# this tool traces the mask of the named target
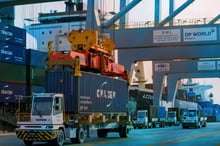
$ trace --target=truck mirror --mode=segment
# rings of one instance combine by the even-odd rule
[[[55,107],[55,110],[59,110],[59,106],[57,104]]]

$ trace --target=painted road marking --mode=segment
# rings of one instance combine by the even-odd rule
[[[163,141],[156,143],[148,145],[148,146],[165,145],[173,144],[179,142],[185,141],[196,138],[206,136],[212,134],[219,133],[220,131],[220,130],[215,131],[206,132],[199,134],[195,134],[182,137],[178,137],[178,138],[171,139],[164,141]]]

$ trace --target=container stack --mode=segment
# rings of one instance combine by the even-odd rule
[[[45,62],[48,55],[48,53],[46,52],[36,51],[38,50],[27,49],[26,52],[26,61],[27,59],[26,68],[26,79],[27,95],[31,95],[33,92],[36,93],[45,92],[44,88],[45,84],[45,72],[46,62]]]
[[[2,23],[0,23],[0,24],[0,69],[1,67],[0,76],[0,110],[1,114],[8,113],[13,113],[17,109],[14,105],[16,102],[18,95],[26,95],[26,47],[25,49],[26,43],[26,31],[22,29],[6,24]]]
[[[44,92],[45,76],[45,61],[47,56],[47,52],[42,52],[35,50],[30,49],[26,49],[26,31],[23,29],[3,23],[0,23],[0,69],[1,67],[0,76],[0,114],[4,114],[13,113],[18,109],[18,98],[22,104],[20,106],[21,109],[25,109],[25,102],[28,100],[23,96],[29,96],[33,93]]]
[[[218,104],[213,104],[212,102],[208,101],[202,101],[204,102],[200,102],[198,103],[200,108],[203,110],[205,116],[207,116],[207,121],[210,122],[216,122],[218,121],[219,123],[220,119],[220,105]]]

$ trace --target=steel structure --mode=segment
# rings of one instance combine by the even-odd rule
[[[31,4],[38,3],[50,2],[61,1],[65,1],[63,0],[1,0],[0,3],[0,7],[12,6],[19,5]]]
[[[111,19],[105,21],[101,21],[98,16],[98,12],[94,8],[95,0],[88,0],[87,3],[86,29],[96,29],[100,30],[104,33],[108,33],[115,42],[116,47],[118,50],[119,63],[124,65],[128,70],[134,61],[154,60],[154,64],[163,63],[164,61],[160,62],[159,60],[170,60],[164,63],[169,64],[169,70],[161,71],[157,71],[154,67],[154,91],[162,91],[162,80],[164,75],[168,75],[168,101],[173,101],[175,96],[176,82],[179,78],[198,77],[219,77],[219,70],[218,68],[219,60],[215,60],[216,68],[207,68],[204,70],[200,70],[200,63],[199,59],[204,58],[220,58],[219,47],[220,49],[220,24],[215,24],[219,19],[219,15],[215,16],[215,18],[207,23],[202,25],[196,25],[174,26],[173,19],[176,16],[196,0],[188,0],[175,10],[174,9],[174,0],[170,0],[169,7],[169,15],[163,20],[161,20],[161,0],[155,0],[154,24],[153,27],[131,28],[127,29],[123,26],[126,24],[126,15],[130,10],[141,2],[141,0],[132,0],[129,4],[127,0],[120,0],[120,11],[114,15]],[[5,0],[6,1],[0,2],[0,7],[8,5],[8,6],[12,5],[38,2],[47,2],[50,0],[26,1],[28,0],[22,2]],[[161,92],[154,92],[154,105],[160,105]],[[187,59],[187,61],[182,61],[176,62],[172,59]],[[119,25],[116,29],[112,29],[115,24]]]
[[[184,78],[198,78],[219,77],[219,60],[202,61],[198,58],[220,58],[219,47],[220,49],[220,25],[215,23],[219,19],[219,15],[217,16],[207,24],[201,25],[173,26],[173,18],[177,15],[193,2],[195,0],[189,0],[174,11],[174,0],[170,0],[169,14],[170,15],[160,22],[160,4],[161,6],[160,0],[155,0],[155,27],[150,28],[122,29],[121,24],[125,23],[125,14],[131,7],[133,7],[141,1],[138,0],[133,0],[132,2],[126,5],[126,1],[121,1],[121,11],[103,25],[104,28],[111,26],[119,19],[119,16],[123,16],[119,24],[119,28],[114,30],[107,29],[103,31],[110,33],[116,44],[119,54],[119,62],[129,68],[132,63],[136,61],[153,60],[153,90],[158,92],[154,92],[153,104],[159,106],[162,104],[161,100],[164,81],[164,77],[167,76],[168,92],[168,97],[167,102],[171,102],[173,106],[176,93],[177,83],[178,80]],[[173,59],[181,59],[185,61],[173,61]],[[170,60],[168,61],[158,61],[160,60]],[[165,24],[169,24],[168,26],[164,27]],[[90,6],[91,12],[94,12]],[[89,26],[87,21],[87,27]]]
[[[186,78],[211,78],[220,77],[220,60],[218,59],[212,59],[206,60],[208,59],[205,59],[201,60],[195,60],[175,61],[170,60],[164,61],[153,61],[153,82],[154,80],[153,89],[158,92],[154,92],[154,104],[156,105],[160,105],[161,103],[161,95],[163,87],[164,81],[165,83],[165,78],[167,78],[168,89],[167,102],[175,103],[174,102],[175,96],[178,83],[178,80]]]

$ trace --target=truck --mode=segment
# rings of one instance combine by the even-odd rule
[[[160,127],[164,127],[165,125],[166,114],[165,107],[149,106],[141,108],[139,107],[137,110],[137,115],[136,119],[133,119],[133,126],[135,129],[138,128],[151,128]]]
[[[185,115],[182,123],[182,127],[183,129],[192,127],[197,128],[206,127],[206,123],[207,117],[205,117],[202,110],[194,109],[188,109]]]
[[[98,38],[98,31],[94,30],[72,30],[68,36],[68,40],[71,44],[71,50],[68,52],[59,52],[53,51],[53,41],[48,42],[48,58],[46,59],[47,65],[45,87],[45,93],[33,94],[32,97],[32,106],[29,119],[21,114],[18,115],[16,134],[18,138],[23,140],[26,145],[31,145],[35,141],[45,141],[50,143],[55,146],[62,146],[65,139],[70,139],[72,143],[83,143],[86,136],[89,137],[90,129],[97,129],[97,137],[106,137],[109,132],[118,132],[120,137],[124,138],[128,137],[130,129],[130,120],[128,112],[128,72],[125,70],[123,65],[115,63],[112,54],[113,54],[114,44],[112,40],[105,38]]]
[[[182,119],[181,114],[181,109],[176,107],[172,108],[168,108],[167,116],[166,123],[167,126],[178,125],[180,125],[182,120],[181,117]]]
[[[18,138],[23,140],[26,145],[30,145],[35,141],[46,141],[55,145],[62,146],[65,139],[70,139],[72,143],[83,143],[85,138],[92,126],[96,128],[98,137],[106,137],[109,132],[118,132],[121,137],[128,137],[130,129],[129,126],[129,117],[127,114],[128,90],[127,81],[116,79],[92,73],[83,72],[81,77],[73,76],[73,71],[48,71],[46,74],[47,81],[46,88],[46,93],[34,94],[32,98],[32,104],[31,117],[30,121],[18,121],[17,123],[18,127],[16,131],[16,134]]]

